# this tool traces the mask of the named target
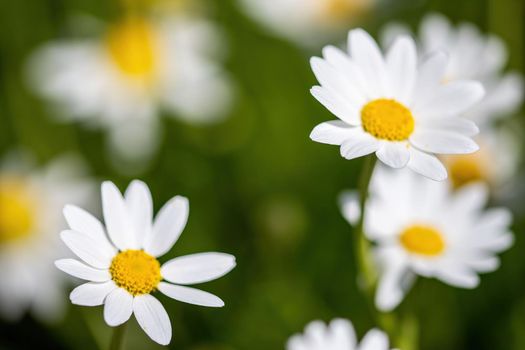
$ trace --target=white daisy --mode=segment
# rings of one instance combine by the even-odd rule
[[[485,98],[473,108],[469,112],[466,116],[475,121],[483,128],[484,124],[517,111],[523,101],[524,87],[522,76],[518,72],[503,73],[508,57],[508,53],[502,40],[493,34],[485,35],[472,23],[462,23],[455,28],[445,16],[437,14],[430,14],[423,19],[419,32],[420,50],[422,55],[438,50],[443,50],[449,54],[449,63],[445,72],[444,81],[450,81],[468,79],[480,81],[484,85],[486,92]],[[386,27],[383,37],[386,47],[400,33],[410,33],[409,29],[399,24],[393,24]]]
[[[351,322],[343,319],[334,319],[328,326],[320,321],[312,321],[305,329],[304,334],[295,335],[289,339],[286,349],[289,350],[386,350],[390,349],[387,335],[381,331],[374,329],[370,330],[359,344],[357,344],[357,338],[353,326]]]
[[[392,172],[379,167],[373,177],[370,190],[371,195],[366,205],[365,232],[368,238],[376,243],[375,251],[378,261],[380,276],[376,296],[376,304],[379,309],[385,311],[391,310],[399,304],[414,281],[416,276],[433,277],[453,286],[464,288],[475,288],[479,283],[478,273],[494,271],[499,267],[499,260],[496,254],[509,248],[513,242],[513,236],[509,229],[511,222],[511,213],[504,208],[483,209],[487,202],[488,192],[486,186],[479,183],[463,187],[453,193],[446,182],[434,182],[405,171]],[[356,217],[356,207],[351,200],[343,200],[343,215],[352,220]]]
[[[314,86],[311,91],[315,98],[340,119],[319,124],[315,127],[310,136],[314,141],[341,146],[341,155],[348,160],[373,153],[384,163],[394,168],[407,167],[423,175],[436,180],[444,180],[447,176],[446,169],[433,154],[463,154],[475,152],[479,146],[470,138],[479,131],[472,121],[458,117],[482,98],[484,89],[480,83],[472,81],[456,81],[446,84],[442,84],[448,56],[436,52],[419,65],[414,41],[408,36],[399,37],[384,58],[374,39],[362,29],[351,30],[348,39],[349,54],[329,45],[323,49],[323,58],[314,57],[311,61],[312,68],[321,86]]]
[[[283,36],[306,46],[314,46],[326,41],[330,37],[347,29],[350,23],[358,21],[372,10],[378,0],[239,0],[246,13],[278,35]]]
[[[87,204],[91,190],[91,184],[82,177],[77,160],[70,157],[58,159],[42,169],[34,168],[26,157],[13,154],[0,169],[0,272],[2,279],[0,286],[0,316],[11,321],[18,321],[27,310],[34,316],[43,321],[56,321],[63,313],[64,308],[63,297],[64,277],[53,268],[52,262],[62,251],[62,246],[56,236],[56,232],[67,226],[60,214],[61,209],[66,203]]]
[[[123,197],[113,182],[102,183],[102,200],[105,228],[98,219],[87,212],[75,206],[65,206],[64,214],[71,229],[61,233],[62,240],[83,262],[73,259],[64,259],[56,261],[56,267],[71,275],[91,282],[80,285],[70,293],[71,303],[86,306],[96,306],[104,304],[104,319],[109,326],[117,326],[126,322],[133,312],[139,324],[152,340],[160,344],[167,345],[171,339],[171,324],[167,313],[162,305],[151,293],[159,291],[169,297],[183,302],[210,307],[221,307],[225,304],[219,297],[206,292],[185,286],[214,280],[226,274],[236,266],[235,259],[232,255],[212,252],[188,255],[175,258],[161,265],[157,259],[169,251],[178,239],[186,224],[189,212],[189,203],[185,197],[177,196],[166,203],[153,222],[152,217],[152,199],[148,186],[142,182],[135,180],[130,184]]]
[[[157,19],[137,17],[125,18],[104,28],[105,32],[100,38],[61,40],[44,45],[31,59],[30,70],[33,86],[45,97],[56,104],[62,118],[85,122],[98,127],[106,128],[109,132],[111,149],[130,159],[147,156],[154,150],[159,140],[157,115],[162,107],[188,122],[201,123],[215,121],[224,116],[231,101],[231,87],[227,76],[217,62],[217,50],[223,46],[218,30],[210,23],[204,20],[182,15],[165,19]]]

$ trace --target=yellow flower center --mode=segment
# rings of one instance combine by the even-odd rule
[[[31,234],[35,224],[35,216],[36,212],[34,199],[26,185],[22,181],[12,178],[0,179],[0,243],[5,243],[25,238]]]
[[[107,35],[106,42],[107,48],[114,63],[123,74],[132,78],[149,78],[155,73],[158,63],[158,46],[157,39],[154,28],[146,20],[138,18],[128,18],[111,27]]]
[[[468,184],[479,181],[488,181],[488,175],[479,157],[473,154],[474,155],[466,155],[452,156],[447,158],[447,164],[450,177],[453,187],[456,189]]]
[[[377,99],[368,103],[362,108],[361,113],[362,126],[365,131],[379,139],[394,141],[402,141],[408,139],[414,130],[414,119],[410,110],[403,105],[396,101],[391,99]]]
[[[321,0],[324,4],[324,13],[322,14],[322,18],[327,21],[331,21],[342,22],[347,20],[355,16],[362,14],[370,5],[370,1],[356,0]]]
[[[121,252],[114,257],[111,263],[110,270],[112,278],[116,285],[127,290],[131,294],[135,296],[137,295],[148,294],[155,290],[158,284],[162,279],[160,271],[160,264],[157,259],[141,250],[127,250]]]
[[[436,256],[441,254],[445,248],[445,243],[442,235],[439,231],[432,227],[423,225],[413,225],[403,231],[400,236],[400,241],[403,247],[408,251],[412,253],[429,256]]]

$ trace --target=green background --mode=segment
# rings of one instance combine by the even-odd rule
[[[201,287],[222,297],[227,305],[221,309],[210,309],[181,303],[159,296],[169,313],[173,329],[172,349],[213,350],[249,349],[254,350],[282,349],[288,337],[315,319],[350,318],[361,336],[374,325],[355,283],[351,229],[341,216],[337,204],[337,197],[341,190],[355,187],[362,161],[344,161],[335,147],[316,144],[308,139],[309,132],[319,122],[334,118],[308,94],[315,81],[307,60],[321,50],[307,51],[272,35],[241,13],[233,0],[204,1],[210,16],[224,29],[229,49],[226,65],[236,84],[237,98],[229,118],[216,126],[195,127],[171,118],[163,118],[163,142],[149,170],[139,177],[151,186],[156,210],[175,193],[189,197],[191,206],[189,222],[179,242],[162,261],[181,254],[213,250],[231,253],[237,257],[238,267],[227,276]],[[76,124],[58,124],[53,120],[45,103],[30,92],[23,74],[28,55],[38,46],[53,38],[71,36],[68,24],[72,15],[87,14],[108,20],[118,15],[118,5],[109,1],[93,0],[0,0],[0,157],[14,148],[28,149],[42,163],[72,151],[81,152],[96,178],[112,180],[123,190],[132,178],[118,174],[107,160],[103,132],[84,128]],[[434,280],[419,279],[400,310],[412,309],[420,320],[421,350],[444,349],[525,349],[525,243],[521,236],[524,226],[523,205],[517,200],[515,221],[516,243],[502,258],[502,267],[496,272],[483,276],[481,286],[471,291],[455,289]],[[455,21],[467,20],[503,37],[510,49],[510,68],[523,69],[525,3],[521,0],[396,1],[384,1],[378,12],[361,25],[376,35],[379,28],[390,20],[403,20],[415,27],[428,11],[440,11]],[[103,322],[102,309],[69,306],[66,320],[56,325],[41,325],[28,316],[18,324],[0,323],[0,349],[96,349],[98,341],[105,347],[111,332]],[[133,320],[127,339],[128,349],[152,349],[161,348],[148,339]]]

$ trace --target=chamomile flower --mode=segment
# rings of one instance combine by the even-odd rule
[[[223,301],[215,295],[185,286],[214,280],[224,275],[235,267],[235,258],[228,254],[211,252],[188,255],[175,258],[161,265],[157,258],[168,252],[179,238],[186,224],[189,212],[189,204],[186,198],[177,195],[165,204],[153,221],[152,216],[152,199],[148,186],[142,182],[135,180],[130,184],[123,197],[113,182],[102,183],[102,201],[105,226],[97,219],[84,210],[74,206],[66,206],[63,211],[71,230],[61,232],[62,241],[83,261],[73,259],[56,260],[55,265],[61,270],[73,276],[89,281],[74,289],[70,295],[71,302],[78,305],[89,306],[104,305],[104,319],[109,326],[117,326],[126,322],[134,314],[139,324],[149,337],[157,343],[165,345],[170,342],[172,333],[169,317],[163,306],[152,294],[157,291],[173,299],[192,304],[211,307],[223,307]]]
[[[67,203],[75,203],[82,206],[88,202],[92,186],[81,174],[78,160],[71,157],[57,159],[44,168],[39,169],[33,166],[31,161],[26,157],[17,153],[12,155],[0,168],[0,272],[2,279],[0,286],[0,316],[8,320],[17,321],[27,312],[43,321],[55,321],[64,313],[63,290],[65,278],[52,267],[53,260],[63,251],[62,246],[56,236],[56,232],[65,228],[66,224],[60,214],[61,208]]]
[[[304,46],[314,46],[326,41],[330,37],[345,30],[350,23],[358,21],[373,9],[378,0],[239,0],[245,12],[276,34],[292,40]]]
[[[498,37],[491,34],[485,35],[472,23],[462,23],[455,28],[445,16],[437,14],[431,14],[423,19],[419,32],[420,52],[425,54],[438,50],[442,50],[448,53],[450,59],[444,77],[444,81],[452,81],[466,79],[471,79],[479,81],[483,84],[486,91],[486,97],[468,112],[467,117],[475,121],[482,128],[486,124],[517,111],[523,101],[524,93],[523,77],[515,72],[503,73],[508,58],[508,54],[504,42]],[[396,24],[386,27],[384,34],[385,46],[397,35],[402,32],[409,33],[408,29],[401,25]]]
[[[496,254],[509,248],[513,242],[513,236],[509,229],[511,222],[511,213],[506,209],[501,208],[483,209],[487,202],[488,192],[485,185],[478,183],[463,187],[453,192],[447,182],[434,182],[405,171],[392,172],[380,167],[373,176],[370,191],[371,195],[366,205],[365,232],[368,238],[376,243],[375,254],[377,258],[380,275],[375,301],[378,308],[384,311],[392,310],[400,303],[418,275],[425,277],[433,277],[453,286],[463,288],[476,288],[480,281],[478,273],[494,271],[499,267],[499,260]],[[343,215],[351,220],[356,219],[356,206],[351,202],[356,199],[351,197],[347,200],[343,199]]]
[[[286,349],[289,350],[390,350],[388,336],[383,332],[376,329],[371,329],[358,345],[355,332],[352,322],[342,319],[336,319],[327,325],[320,321],[312,321],[305,329],[304,334],[295,335],[289,339]]]
[[[323,58],[312,57],[311,66],[320,84],[311,89],[313,96],[340,119],[322,123],[315,127],[310,136],[314,141],[340,146],[341,155],[347,160],[375,153],[382,162],[394,168],[407,167],[427,177],[440,181],[447,177],[446,169],[434,154],[465,154],[475,152],[479,148],[471,137],[479,131],[474,123],[458,116],[466,111],[483,97],[483,88],[480,83],[473,81],[456,81],[446,84],[442,84],[448,57],[442,53],[435,53],[419,64],[414,41],[408,36],[400,36],[384,57],[371,35],[360,29],[350,31],[348,39],[349,54],[329,45],[323,49]]]
[[[212,122],[224,117],[231,100],[231,86],[227,75],[218,63],[217,49],[223,46],[218,30],[209,22],[182,14],[170,18],[156,19],[149,17],[127,17],[107,25],[100,37],[85,39],[58,40],[45,45],[33,55],[29,65],[32,84],[43,96],[53,102],[63,119],[76,121],[106,129],[109,133],[109,145],[122,159],[139,159],[150,155],[159,142],[159,123],[158,116],[162,108],[190,123],[203,123]]]

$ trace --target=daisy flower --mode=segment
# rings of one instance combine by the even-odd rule
[[[323,49],[323,58],[313,57],[310,64],[321,86],[312,87],[312,95],[339,119],[322,123],[315,127],[310,136],[314,141],[340,146],[341,155],[348,160],[373,153],[384,163],[394,168],[406,167],[435,180],[444,180],[447,176],[446,169],[434,154],[465,154],[475,152],[479,148],[471,137],[479,131],[474,123],[458,116],[466,111],[483,97],[483,86],[476,81],[456,81],[442,85],[448,56],[439,52],[431,55],[419,65],[414,41],[408,36],[400,36],[384,57],[372,36],[360,29],[349,31],[348,42],[349,54],[329,45]]]
[[[480,281],[478,273],[494,271],[499,267],[499,260],[496,254],[509,248],[513,242],[513,236],[509,229],[511,222],[511,213],[506,209],[501,208],[483,209],[487,202],[488,192],[486,186],[479,183],[470,185],[453,192],[446,182],[431,181],[406,171],[392,172],[378,166],[372,180],[370,191],[370,197],[366,204],[365,227],[365,235],[376,244],[374,252],[377,258],[380,275],[375,301],[378,308],[384,311],[391,311],[400,303],[418,275],[425,277],[433,277],[453,286],[463,288],[476,288]],[[355,198],[343,199],[342,214],[352,222],[357,217],[356,212]]]
[[[386,350],[390,349],[387,335],[381,331],[374,329],[370,330],[365,336],[359,345],[357,342],[354,328],[351,322],[343,319],[336,319],[327,325],[320,321],[312,321],[305,329],[304,334],[295,335],[289,339],[286,349],[289,350]]]
[[[84,178],[80,171],[81,165],[78,160],[72,157],[59,158],[41,169],[34,167],[27,155],[11,154],[0,167],[0,272],[2,279],[0,286],[0,316],[11,321],[18,321],[27,311],[40,320],[49,322],[58,320],[64,312],[63,291],[65,279],[52,265],[53,260],[63,251],[62,246],[56,236],[56,232],[65,228],[66,224],[60,214],[61,209],[66,203],[87,204],[92,188],[90,182]]]
[[[476,121],[481,128],[487,123],[516,112],[523,102],[524,90],[523,78],[518,72],[503,73],[508,58],[508,54],[504,42],[498,37],[491,34],[485,35],[472,23],[461,23],[455,28],[445,16],[438,14],[431,14],[424,18],[419,30],[420,53],[425,54],[441,49],[449,54],[449,60],[444,77],[444,81],[451,81],[469,79],[480,81],[484,86],[486,93],[485,98],[467,113],[467,117]],[[387,47],[401,32],[407,34],[411,31],[405,26],[398,24],[393,24],[386,27],[383,34],[383,41]]]
[[[189,203],[185,197],[176,196],[165,204],[153,221],[152,218],[152,199],[148,186],[142,182],[136,180],[131,182],[123,197],[113,182],[102,183],[102,201],[105,226],[97,219],[82,209],[69,205],[64,208],[64,215],[71,229],[61,232],[61,239],[82,261],[74,259],[64,259],[56,261],[55,265],[61,270],[75,277],[89,281],[74,289],[70,295],[71,302],[76,305],[91,306],[104,305],[104,318],[107,324],[113,327],[125,323],[134,314],[140,326],[152,340],[164,346],[170,342],[172,333],[169,317],[163,306],[152,294],[157,291],[173,299],[192,304],[211,307],[221,307],[225,305],[220,298],[207,292],[185,286],[214,280],[226,274],[236,266],[235,259],[232,255],[212,252],[194,254],[175,258],[161,265],[157,258],[168,252],[179,238],[186,224],[189,212]]]
[[[33,55],[29,65],[32,86],[56,106],[62,119],[77,121],[108,130],[111,149],[128,160],[151,154],[159,141],[159,122],[157,117],[162,108],[190,123],[204,123],[216,121],[225,116],[231,100],[231,89],[228,77],[218,63],[218,49],[223,46],[222,39],[213,25],[205,20],[181,14],[170,18],[158,19],[142,17],[127,17],[103,27],[103,34],[97,38],[60,40],[46,44]]]
[[[374,8],[378,0],[239,0],[244,11],[257,21],[273,32],[305,46],[314,46],[327,41],[328,37],[344,32],[350,23],[358,21]]]

